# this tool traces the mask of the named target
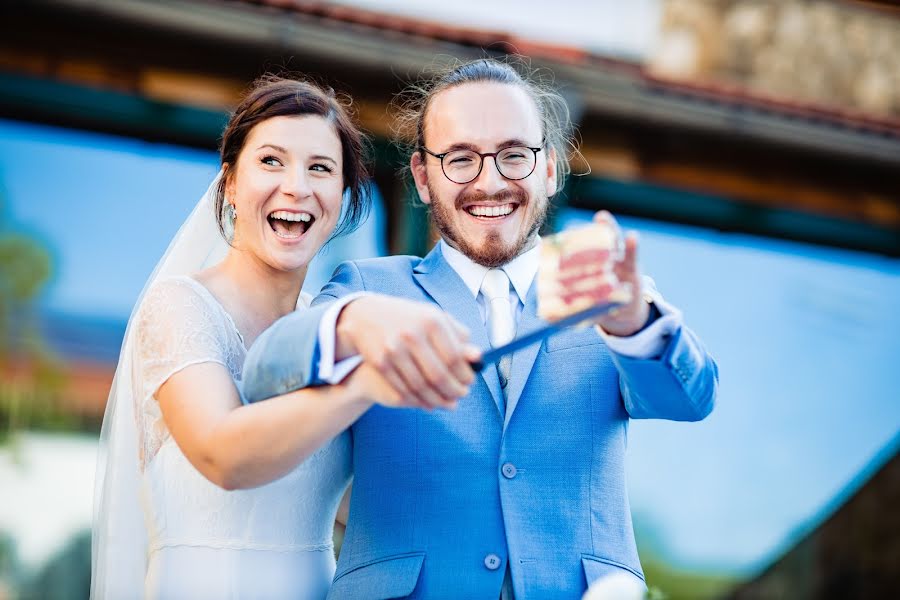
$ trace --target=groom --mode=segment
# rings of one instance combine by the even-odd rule
[[[537,232],[566,171],[566,121],[559,119],[561,98],[502,62],[483,59],[457,67],[436,79],[416,104],[417,145],[409,163],[420,198],[428,205],[442,239],[425,258],[399,256],[342,264],[315,302],[329,306],[287,316],[268,329],[250,351],[244,370],[244,395],[252,402],[328,377],[335,358],[358,350],[366,361],[377,365],[408,405],[445,406],[462,383],[472,385],[455,410],[404,410],[376,404],[352,426],[354,479],[349,521],[330,598],[579,598],[594,579],[618,572],[644,581],[634,541],[625,483],[624,464],[628,418],[703,419],[713,409],[718,368],[674,308],[664,302],[636,267],[637,238],[629,237],[616,274],[633,285],[635,300],[589,329],[571,329],[520,351],[470,379],[458,369],[459,343],[415,334],[436,325],[411,310],[398,339],[393,324],[356,309],[373,297],[345,300],[352,292],[377,292],[439,306],[469,330],[472,344],[483,349],[544,324],[536,313]],[[442,360],[451,365],[441,379],[429,366]],[[408,340],[416,348],[405,354],[389,341]]]

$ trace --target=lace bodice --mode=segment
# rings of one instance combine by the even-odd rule
[[[209,362],[219,363],[227,368],[238,385],[246,351],[242,337],[230,316],[205,287],[193,278],[182,275],[158,281],[146,294],[136,321],[135,370],[133,374],[135,411],[139,436],[141,468],[153,458],[170,435],[165,425],[155,395],[160,386],[174,374],[192,365]]]
[[[226,567],[230,574],[225,589],[251,598],[261,584],[255,572],[261,569],[276,570],[267,585],[287,597],[316,598],[323,596],[333,572],[331,533],[337,507],[350,478],[350,440],[345,431],[281,479],[250,490],[225,491],[208,481],[191,465],[168,432],[154,395],[167,378],[191,365],[212,361],[226,366],[240,389],[240,374],[247,349],[231,317],[206,288],[190,277],[179,276],[158,281],[146,294],[136,321],[134,390],[142,463],[141,491],[148,533],[151,565],[147,586],[149,596],[169,597],[169,589],[184,593],[185,580],[197,582],[206,593],[221,583],[219,574]],[[308,305],[308,295],[297,304]],[[238,552],[240,559],[228,556]]]

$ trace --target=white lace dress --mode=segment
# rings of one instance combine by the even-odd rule
[[[348,432],[340,435],[283,478],[252,490],[226,491],[209,482],[186,459],[167,430],[154,395],[168,377],[190,365],[212,361],[226,366],[239,386],[246,347],[231,317],[204,286],[194,279],[181,276],[159,281],[146,295],[138,318],[134,382],[142,471],[142,492],[149,542],[145,594],[147,598],[227,599],[232,598],[319,600],[326,596],[335,570],[331,533],[338,505],[350,477],[350,445]]]

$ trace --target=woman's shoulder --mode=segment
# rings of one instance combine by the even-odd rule
[[[170,275],[158,279],[151,284],[148,288],[145,295],[149,296],[153,294],[163,294],[167,293],[172,294],[200,295],[203,286],[197,279],[189,275]]]
[[[220,312],[216,301],[200,282],[190,276],[184,275],[163,277],[155,282],[148,288],[141,301],[139,312],[139,320],[144,322],[148,320],[160,321],[209,320]]]

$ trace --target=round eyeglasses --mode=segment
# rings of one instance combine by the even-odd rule
[[[440,160],[443,173],[452,183],[465,184],[475,180],[481,174],[485,157],[493,157],[495,165],[500,175],[509,180],[519,180],[524,179],[531,175],[536,165],[536,156],[542,147],[513,146],[491,153],[480,153],[468,149],[454,150],[439,154],[433,152],[421,145],[422,150],[428,154]]]

